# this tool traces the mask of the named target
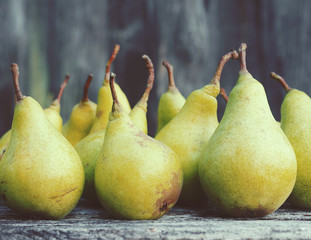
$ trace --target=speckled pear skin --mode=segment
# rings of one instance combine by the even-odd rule
[[[37,217],[49,219],[58,219],[62,218],[72,211],[76,205],[83,191],[84,177],[83,167],[77,153],[71,145],[53,126],[47,119],[41,106],[34,100],[30,97],[25,97],[16,103],[12,127],[12,135],[6,151],[0,162],[0,187],[1,197],[4,203],[12,209],[20,213],[29,217]]]
[[[185,205],[196,206],[206,203],[207,201],[201,186],[198,174],[198,163],[210,137],[213,133],[218,125],[217,112],[217,101],[215,97],[208,94],[210,89],[215,90],[218,86],[208,85],[203,88],[195,91],[191,93],[183,107],[177,115],[166,125],[160,131],[155,138],[168,146],[178,154],[182,165],[184,178],[183,188],[178,202]]]
[[[199,175],[204,190],[207,195],[219,209],[229,216],[239,217],[243,216],[247,217],[264,216],[278,209],[291,193],[296,179],[297,166],[295,154],[288,140],[283,132],[276,122],[270,110],[263,86],[257,81],[245,70],[241,70],[239,76],[237,83],[231,92],[224,115],[219,125],[210,139],[199,165]]]
[[[305,93],[296,89],[292,89],[286,94],[281,107],[281,127],[289,140],[296,154],[297,162],[297,179],[293,190],[290,196],[289,200],[294,206],[302,208],[311,208],[311,135],[310,131],[311,127],[311,123],[310,119],[311,115],[311,101],[309,96]]]
[[[148,136],[138,129],[136,127],[128,115],[123,114],[114,120],[110,120],[106,129],[106,133],[104,143],[95,170],[95,186],[98,197],[101,204],[113,217],[120,219],[158,219],[173,207],[179,196],[182,186],[182,171],[178,156],[169,148],[162,143]]]

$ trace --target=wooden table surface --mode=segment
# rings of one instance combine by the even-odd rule
[[[85,200],[81,200],[78,205],[68,216],[61,220],[50,220],[28,219],[20,216],[9,209],[0,202],[0,239],[111,239],[311,239],[311,212],[303,210],[293,209],[287,204],[272,214],[261,218],[227,218],[221,215],[217,210],[212,207],[207,207],[203,209],[189,209],[176,206],[168,213],[158,220],[148,221],[128,221],[112,219],[100,206],[93,206]]]

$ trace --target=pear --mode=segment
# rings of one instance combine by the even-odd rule
[[[61,98],[64,90],[69,80],[70,76],[68,73],[65,77],[65,79],[61,85],[60,88],[57,98],[54,100],[48,108],[44,109],[45,114],[48,119],[59,132],[62,132],[63,122],[62,118],[60,114],[61,107],[60,106]],[[0,142],[0,149],[1,149],[8,145],[8,143],[10,139],[11,134],[11,130],[9,130],[1,137]]]
[[[168,211],[176,202],[180,193],[183,179],[181,166],[177,155],[167,146],[145,134],[135,126],[128,114],[124,112],[121,104],[117,98],[113,83],[115,76],[112,72],[110,79],[113,103],[112,109],[106,131],[104,143],[95,168],[95,186],[98,198],[102,206],[114,217],[120,219],[135,219],[139,220],[150,219],[158,219]]]
[[[295,152],[297,161],[297,179],[293,190],[288,200],[296,207],[311,209],[311,177],[310,173],[311,169],[311,135],[310,131],[311,127],[311,123],[310,119],[311,115],[311,101],[309,96],[302,91],[296,89],[290,88],[282,77],[272,72],[271,75],[274,79],[278,80],[287,92],[281,107],[281,127],[291,144]]]
[[[65,79],[61,85],[60,88],[59,92],[57,97],[48,108],[44,109],[45,115],[59,132],[62,132],[63,122],[63,120],[60,114],[61,109],[61,105],[60,105],[63,92],[69,80],[70,76],[68,73],[65,77]]]
[[[263,86],[249,73],[246,67],[246,44],[242,44],[239,50],[240,71],[237,83],[230,93],[229,98],[223,117],[214,133],[210,139],[199,163],[199,175],[202,186],[206,194],[218,208],[227,215],[235,217],[251,217],[264,216],[278,209],[284,202],[292,191],[296,179],[297,165],[294,151],[290,143],[281,129],[277,124],[271,112]]]
[[[154,68],[153,64],[151,60],[147,55],[143,55],[142,58],[144,59],[146,63],[146,67],[149,73],[149,75],[146,88],[144,93],[142,97],[137,103],[132,110],[129,115],[132,120],[135,124],[136,127],[141,130],[146,134],[148,134],[147,119],[146,115],[147,111],[147,103],[149,96],[149,94],[153,86],[154,78]]]
[[[92,126],[90,133],[95,133],[93,132],[104,130],[108,122],[109,118],[109,114],[111,110],[112,105],[111,94],[109,84],[110,68],[112,63],[116,57],[116,56],[119,51],[120,47],[117,43],[114,48],[113,52],[106,66],[106,70],[105,79],[102,86],[99,90],[98,95],[98,101],[96,111],[96,117]],[[123,92],[118,84],[116,84],[116,90],[118,94],[120,101],[124,107],[124,111],[127,113],[130,113],[131,109],[130,105],[126,96]]]
[[[200,89],[194,91],[190,94],[182,108],[174,118],[162,128],[155,138],[165,144],[178,154],[182,164],[184,180],[183,187],[180,197],[179,203],[191,206],[196,206],[204,204],[206,201],[204,193],[201,186],[198,174],[198,167],[199,161],[210,137],[218,126],[217,109],[217,102],[216,98],[220,90],[219,83],[222,70],[226,62],[230,59],[238,56],[237,51],[231,51],[222,57],[215,74],[211,82]]]
[[[87,199],[93,202],[98,202],[95,190],[94,181],[94,175],[96,163],[104,141],[105,134],[105,130],[101,130],[90,134],[76,144],[75,148],[79,155],[83,164],[85,172],[85,184],[83,196]],[[142,97],[131,111],[130,116],[136,127],[142,131],[147,135],[147,118],[146,120],[147,103],[150,91],[152,88],[154,80],[154,70],[153,65],[150,59],[147,55],[143,55],[143,59],[145,60],[147,69],[148,69],[149,73],[146,89]]]
[[[63,128],[63,134],[72,145],[74,146],[81,140],[86,136],[87,136],[91,128],[95,118],[96,112],[96,107],[97,105],[88,98],[88,90],[90,85],[93,78],[93,74],[90,74],[87,79],[84,86],[84,90],[82,99],[79,104],[75,105],[72,111],[69,119],[66,123]]]
[[[84,177],[83,167],[77,153],[72,146],[52,124],[48,121],[44,112],[40,105],[33,98],[23,96],[19,88],[18,79],[19,74],[17,64],[12,64],[11,67],[13,78],[16,97],[17,101],[15,107],[12,128],[12,134],[6,151],[0,163],[0,192],[1,198],[6,205],[12,209],[20,213],[29,217],[39,217],[49,219],[60,219],[67,215],[76,205],[83,191]]]
[[[183,95],[182,95],[178,89],[175,84],[173,70],[173,66],[167,61],[163,61],[162,64],[167,70],[168,74],[169,82],[168,88],[166,92],[162,94],[159,101],[158,110],[158,126],[156,134],[172,119],[174,118],[183,106],[186,100]]]

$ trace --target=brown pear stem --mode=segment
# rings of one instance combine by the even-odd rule
[[[88,93],[89,87],[93,79],[93,75],[91,74],[90,73],[85,83],[84,88],[82,102],[87,102],[89,100],[88,97]]]
[[[21,92],[19,85],[19,68],[17,64],[16,63],[12,63],[10,67],[12,74],[13,78],[13,82],[14,86],[16,100],[17,102],[23,99],[24,97],[22,93]]]
[[[113,109],[112,107],[113,111],[115,109],[114,106],[115,104],[119,105],[119,103],[115,89],[114,85],[114,81],[116,76],[116,73],[115,75],[112,71],[110,74],[109,84],[110,83],[111,94],[113,99]]]
[[[220,94],[225,101],[228,102],[228,96],[224,88],[221,88],[220,90]]]
[[[69,80],[70,76],[71,75],[67,74],[66,73],[65,78],[62,84],[61,84],[59,92],[57,97],[56,99],[59,103],[61,100],[61,98],[63,94],[63,92],[65,88],[66,87]]]
[[[239,55],[236,50],[232,50],[223,56],[222,57],[217,67],[217,69],[211,82],[211,84],[218,85],[220,85],[220,79],[222,71],[224,66],[230,58],[231,59],[238,59]]]
[[[173,68],[173,66],[166,60],[162,62],[162,65],[167,69],[169,81],[169,88],[174,88],[176,87],[174,79]]]
[[[142,98],[142,100],[147,101],[149,97],[149,94],[153,86],[154,80],[154,68],[153,64],[151,60],[147,55],[143,55],[142,58],[145,60],[147,71],[148,69],[149,75],[146,88]]]
[[[247,45],[246,43],[242,43],[238,50],[239,54],[240,68],[241,71],[249,71],[247,70],[246,61],[246,53]]]
[[[116,44],[115,44],[114,48],[109,60],[108,61],[106,65],[105,80],[107,82],[111,81],[110,80],[110,70],[112,62],[114,61],[120,49],[120,45]]]
[[[277,74],[273,72],[271,72],[270,75],[270,77],[278,81],[283,87],[286,91],[287,92],[288,92],[293,88],[290,88],[284,79],[284,78]]]

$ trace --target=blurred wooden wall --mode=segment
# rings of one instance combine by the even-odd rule
[[[311,1],[303,0],[294,1],[290,0],[172,0],[134,0],[97,0],[88,1],[80,0],[34,0],[30,1],[16,0],[2,0],[0,7],[0,135],[10,128],[14,104],[13,90],[9,66],[12,61],[20,65],[21,87],[24,94],[33,96],[45,107],[49,105],[52,99],[57,93],[65,74],[70,72],[71,78],[62,100],[62,115],[65,121],[69,118],[71,109],[81,98],[83,84],[88,74],[93,73],[95,78],[90,90],[90,98],[96,102],[98,90],[104,77],[105,65],[115,43],[119,43],[122,47],[112,68],[117,75],[117,80],[127,95],[133,107],[141,96],[145,86],[147,75],[141,56],[145,54],[150,56],[155,66],[156,80],[154,88],[151,93],[148,110],[149,127],[152,136],[156,128],[157,107],[159,97],[167,89],[167,77],[165,69],[161,65],[162,60],[167,59],[174,65],[176,85],[186,97],[192,91],[208,83],[211,79],[221,56],[231,49],[236,48],[244,41],[248,44],[247,58],[249,71],[265,86],[272,111],[277,120],[280,116],[279,110],[284,92],[277,83],[269,79],[269,71],[275,71],[286,78],[290,86],[304,90],[309,94],[311,89],[310,77],[311,69],[309,65],[311,28]],[[229,62],[225,68],[220,83],[229,93],[235,83],[239,68],[237,62]],[[219,97],[219,116],[222,116],[225,104]]]

